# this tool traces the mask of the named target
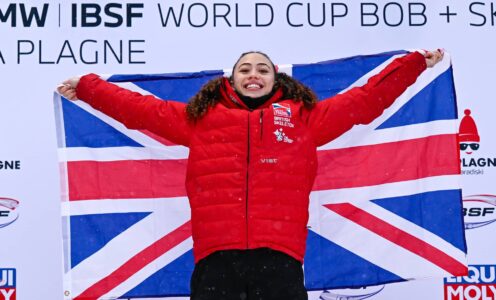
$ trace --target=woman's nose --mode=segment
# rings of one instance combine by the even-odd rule
[[[259,75],[258,72],[255,71],[251,71],[249,74],[249,78],[258,78]]]

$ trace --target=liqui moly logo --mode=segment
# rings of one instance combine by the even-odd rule
[[[452,277],[444,279],[444,288],[445,300],[496,300],[496,265],[470,265],[468,268],[468,276]]]
[[[0,300],[16,300],[16,270],[12,268],[0,268]]]

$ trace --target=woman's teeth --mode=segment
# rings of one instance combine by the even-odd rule
[[[260,85],[256,84],[251,84],[247,85],[247,88],[250,89],[257,89],[261,88]]]

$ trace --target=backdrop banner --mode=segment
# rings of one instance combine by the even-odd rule
[[[312,193],[308,243],[319,247],[308,247],[305,275],[310,300],[346,299],[401,300],[483,300],[496,298],[496,185],[495,101],[496,5],[495,0],[439,1],[416,0],[412,1],[369,0],[345,1],[207,0],[203,1],[84,0],[58,1],[0,1],[0,300],[70,299],[111,275],[94,263],[94,279],[75,282],[100,251],[119,249],[103,260],[113,264],[107,272],[117,271],[129,259],[140,260],[146,247],[175,228],[153,228],[154,237],[143,236],[117,245],[117,236],[135,234],[133,230],[168,215],[154,207],[160,200],[177,210],[171,218],[178,229],[188,222],[185,192],[146,198],[118,190],[120,210],[112,206],[108,217],[103,202],[112,198],[88,193],[77,201],[71,198],[71,166],[115,165],[119,158],[99,148],[121,148],[124,160],[141,160],[150,163],[133,170],[137,174],[148,168],[163,170],[165,163],[174,161],[176,174],[164,173],[154,180],[181,187],[187,149],[172,145],[145,132],[132,132],[77,102],[57,102],[54,110],[53,91],[62,81],[79,74],[122,74],[126,77],[108,79],[125,86],[166,98],[166,91],[151,90],[153,80],[125,74],[160,74],[174,72],[187,76],[195,71],[231,67],[241,53],[255,49],[267,53],[276,64],[288,62],[306,64],[333,59],[344,68],[347,56],[356,63],[338,76],[346,80],[332,92],[324,92],[337,77],[331,75],[321,88],[303,74],[315,74],[316,66],[289,66],[286,70],[307,83],[323,98],[344,90],[399,53],[389,53],[395,49],[446,49],[449,55],[440,66],[423,74],[420,81],[405,93],[398,103],[424,106],[418,95],[430,94],[437,99],[409,120],[399,107],[391,107],[377,124],[358,127],[334,142],[319,149],[319,155],[341,155],[331,170],[320,169],[317,183],[331,182],[338,177],[355,180],[358,170],[362,179],[371,180],[382,173],[380,161],[385,160],[395,168],[409,168],[416,158],[408,156],[405,165],[395,160],[406,149],[414,153],[422,145],[404,144],[410,141],[434,141],[458,133],[460,185],[455,185],[454,175],[424,176],[419,168],[418,185],[422,191],[416,194],[393,174],[387,186],[400,194],[385,194],[374,184],[341,188],[318,185]],[[423,252],[426,244],[411,243],[417,238],[437,249],[446,244],[454,251],[445,254],[458,259],[465,249],[461,241],[450,240],[449,235],[458,236],[459,219],[450,219],[445,196],[461,188],[469,275],[460,277],[431,278],[403,281],[413,265],[441,273],[445,270],[432,252]],[[112,282],[103,294],[130,295],[130,291],[146,290],[145,282],[178,264],[191,263],[188,253],[192,243],[188,235],[183,242],[157,256],[147,256],[145,265],[128,265],[126,280]],[[85,126],[103,129],[106,135],[120,134],[119,142],[101,139],[102,145],[86,145],[64,136],[73,129],[55,125],[55,114],[75,114]],[[387,283],[358,288],[360,278],[343,278],[348,269],[335,266],[331,259],[354,258],[352,267],[370,267]],[[395,238],[404,233],[415,249],[408,249],[363,226],[381,221],[402,230],[390,232]],[[120,225],[116,228],[103,228],[99,240],[88,242],[91,247],[74,238],[86,230],[84,224],[105,224],[107,217]],[[430,147],[421,165],[439,164],[445,155]],[[339,213],[351,208],[342,204],[347,203],[369,221],[359,224]],[[419,207],[435,216],[436,226],[409,213]],[[343,230],[362,229],[338,240],[339,227],[317,226],[331,221],[343,224]],[[457,107],[451,106],[446,86],[451,75],[455,84]],[[198,75],[196,90],[207,77],[225,74],[227,69]],[[171,94],[167,98],[184,102],[189,95]],[[158,158],[154,147],[172,150]],[[393,206],[400,203],[414,205],[406,211]],[[178,281],[185,288],[175,298],[185,300],[187,286]],[[128,178],[146,182],[151,175]],[[372,251],[368,238],[380,243]],[[71,253],[71,246],[81,252],[64,257],[64,253]],[[85,204],[85,210],[76,210],[76,203]],[[93,199],[101,211],[88,206]],[[386,148],[390,145],[406,145],[401,149]],[[87,183],[96,182],[95,177],[87,176]],[[335,284],[350,288],[330,289]],[[135,208],[133,200],[142,205],[151,205]],[[307,259],[323,255],[321,261]],[[360,157],[350,158],[354,150]],[[344,198],[357,196],[352,202]],[[176,278],[187,278],[186,272]],[[363,56],[373,58],[368,63]]]

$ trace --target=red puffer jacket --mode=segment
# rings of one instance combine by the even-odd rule
[[[117,87],[92,74],[82,77],[77,89],[77,96],[97,109],[120,121],[128,127],[134,129],[147,129],[176,143],[190,147],[186,183],[188,197],[191,204],[195,262],[218,250],[267,247],[284,252],[301,261],[304,255],[307,230],[309,196],[317,170],[316,148],[336,138],[356,124],[367,124],[380,115],[418,76],[426,68],[424,56],[416,52],[395,60],[365,85],[320,102],[311,110],[305,109],[302,103],[287,99],[281,99],[282,91],[278,91],[261,107],[252,111],[246,108],[225,79],[222,91],[222,98],[216,106],[210,109],[204,117],[195,122],[188,121],[184,104],[172,101],[161,101],[152,96],[145,96]]]

